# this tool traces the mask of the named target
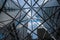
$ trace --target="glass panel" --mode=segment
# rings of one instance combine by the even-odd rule
[[[0,0],[0,7],[1,9],[3,5],[5,1],[6,0]]]

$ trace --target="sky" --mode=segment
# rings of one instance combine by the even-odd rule
[[[37,26],[39,26],[41,24],[40,21],[37,20],[38,18],[37,16],[34,16],[33,18],[37,18],[33,20],[32,18],[28,23],[28,27],[30,30],[33,30],[38,27]],[[23,6],[25,2],[24,2],[24,0],[18,0],[21,6]],[[36,35],[32,33],[31,35],[33,39],[39,38]],[[29,18],[34,15],[34,12],[33,13],[31,13],[31,11],[28,14],[29,15],[28,18]],[[39,5],[41,5],[43,3],[43,0],[40,0],[38,2]],[[32,0],[32,6],[35,3],[34,0]],[[30,7],[26,4],[24,7],[25,8]],[[31,5],[31,0],[28,1],[29,4]],[[34,33],[36,33],[37,34],[37,30],[34,31]],[[31,33],[29,30],[27,30],[28,32]],[[34,7],[39,7],[36,5]],[[34,28],[32,29],[32,27]],[[15,1],[17,2],[16,0]],[[28,10],[25,10],[28,11]],[[47,0],[45,2],[46,2]],[[31,15],[31,14],[33,14]],[[38,22],[36,23],[36,22]],[[29,16],[30,16],[30,17]],[[37,24],[38,23],[38,24]],[[43,25],[42,25],[43,26]]]
[[[38,26],[38,24],[41,24],[40,21],[36,20],[38,17],[34,16],[34,18],[37,18],[33,20],[33,19],[29,21],[28,26],[28,28],[32,30],[32,27],[33,27],[33,31]],[[25,2],[24,2],[24,0],[19,0],[20,5],[23,6]],[[38,4],[41,5],[43,1],[43,0],[39,0]],[[33,34],[32,34],[32,37],[34,39],[37,38],[37,36]],[[24,6],[24,8],[30,7],[27,4]],[[32,0],[32,6],[34,4],[34,0]],[[31,16],[31,12],[28,13],[29,16]],[[28,1],[31,6],[31,3],[30,0]],[[38,7],[36,4],[34,7]],[[37,30],[36,31],[34,31],[37,34]],[[18,2],[16,0],[13,1]],[[44,4],[47,0],[45,0]],[[32,33],[30,31],[27,32]],[[0,35],[0,37],[3,35]],[[26,11],[28,11],[26,10]],[[36,22],[38,22],[36,23]],[[39,23],[37,24],[37,23]],[[52,3],[53,3],[53,2]],[[54,4],[55,5],[55,4]],[[33,14],[34,14],[34,13]],[[42,25],[43,26],[43,25]]]

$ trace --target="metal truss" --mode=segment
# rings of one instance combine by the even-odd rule
[[[13,0],[5,0],[0,10],[0,14],[2,12],[9,16],[9,17],[11,17],[12,19],[8,19],[8,20],[2,21],[0,23],[3,23],[4,24],[4,26],[7,26],[8,25],[9,26],[9,25],[13,25],[12,27],[13,27],[13,29],[10,29],[10,30],[13,30],[13,32],[15,32],[15,35],[12,34],[11,31],[9,31],[9,29],[8,29],[9,27],[7,27],[7,29],[8,31],[7,32],[8,32],[8,34],[6,34],[7,36],[5,38],[3,38],[3,40],[6,40],[6,39],[9,35],[12,35],[13,36],[13,38],[16,38],[14,40],[19,40],[18,33],[16,28],[20,24],[23,25],[23,27],[30,31],[31,33],[30,33],[30,36],[32,33],[35,34],[37,36],[40,37],[40,40],[44,40],[45,39],[40,37],[41,36],[33,32],[37,30],[41,25],[44,25],[46,23],[50,28],[53,29],[53,32],[52,33],[50,33],[50,35],[53,34],[55,32],[56,33],[56,29],[53,26],[50,26],[54,24],[57,27],[57,22],[56,22],[59,19],[60,14],[58,12],[59,12],[60,9],[60,6],[51,6],[51,7],[44,7],[45,4],[47,4],[49,2],[49,0],[46,3],[44,3],[45,0],[43,1],[42,5],[39,5],[38,1],[39,2],[39,0],[34,0],[34,5],[33,3],[32,0],[30,1],[31,2],[31,5],[29,4],[29,2],[28,2],[29,0],[23,0],[24,1],[24,5],[22,7],[21,4],[19,3],[19,0],[17,0],[17,4],[16,4],[16,2],[14,2]],[[28,24],[28,23],[34,16],[38,15],[42,19],[42,23],[39,26],[37,26],[37,28],[34,29],[34,30],[31,30],[25,25]],[[11,3],[13,3],[14,5],[17,6],[18,9],[14,8],[7,7],[7,8],[5,6],[8,1],[11,1]],[[55,11],[49,17],[48,13],[44,9],[47,9],[47,8],[53,8]],[[8,13],[8,11],[16,11],[19,10],[18,13],[15,15],[15,17],[14,17]],[[31,11],[31,15],[34,13],[32,11],[34,11],[36,13],[33,16],[30,16],[28,14]],[[29,37],[29,35],[27,35],[26,37],[22,38],[22,40],[27,40],[27,38]],[[13,21],[6,25],[4,24],[4,22],[11,21],[12,20]],[[40,10],[41,10],[44,17],[41,16],[39,13]],[[24,8],[24,6],[27,4],[30,7]],[[28,20],[27,19],[25,19],[26,16],[29,16],[30,18],[28,18]],[[14,25],[15,22],[18,22],[18,24],[17,25]],[[30,9],[27,12],[23,10]],[[56,15],[58,13],[58,17],[57,18],[55,18]],[[23,15],[21,12],[23,12],[26,15]],[[38,5],[38,7],[34,7],[35,5]],[[52,17],[54,17],[56,20],[55,22],[54,19]],[[47,16],[47,18],[43,18],[46,17],[44,16],[45,15]],[[51,22],[48,22],[50,20],[52,21],[52,23]],[[17,17],[20,14],[20,16],[19,17]],[[21,14],[24,16],[21,16]],[[28,21],[25,23],[25,21]],[[36,9],[38,9],[37,11]],[[35,19],[33,19],[34,21]],[[22,22],[24,22],[24,24]],[[36,23],[38,24],[37,22]],[[17,4],[19,4],[17,5]],[[21,17],[23,17],[21,18]],[[18,19],[20,19],[18,20]],[[52,24],[52,23],[54,23]],[[12,6],[12,5],[11,5]],[[49,10],[49,9],[48,9]],[[56,9],[56,10],[55,9]],[[24,20],[25,19],[25,20]],[[5,30],[5,29],[4,29]],[[43,36],[44,36],[44,35]]]

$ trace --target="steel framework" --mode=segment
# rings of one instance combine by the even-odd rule
[[[8,7],[6,5],[8,1],[8,0],[5,0],[1,8],[0,8],[0,14],[2,12],[4,13],[13,19],[9,19],[4,21],[0,21],[0,23],[4,24],[3,26],[7,26],[8,25],[9,26],[9,25],[12,25],[13,29],[8,29],[9,27],[8,26],[6,31],[10,33],[5,34],[8,35],[5,38],[3,38],[3,40],[6,40],[6,38],[10,35],[12,35],[15,38],[14,40],[19,40],[18,33],[16,28],[20,24],[23,25],[24,28],[25,28],[31,32],[30,34],[32,34],[32,33],[35,34],[35,35],[40,37],[40,40],[44,40],[45,39],[40,37],[41,36],[33,32],[36,31],[41,25],[45,25],[45,22],[50,28],[49,30],[51,30],[52,28],[53,32],[52,33],[50,33],[50,36],[51,34],[56,33],[56,29],[53,26],[55,26],[57,28],[57,22],[59,20],[60,13],[57,12],[60,12],[59,10],[60,10],[60,6],[51,6],[51,7],[44,7],[45,4],[47,4],[50,1],[48,0],[46,3],[45,0],[43,2],[41,5],[38,2],[41,0],[33,0],[33,1],[32,0],[30,0],[30,3],[28,2],[29,0],[23,0],[24,2],[23,6],[21,6],[22,4],[20,4],[19,0],[16,0],[17,2],[14,1],[14,0],[10,0],[15,6],[17,6],[17,8],[10,8],[10,7]],[[27,26],[25,26],[31,19],[36,20],[33,17],[37,15],[39,16],[39,18],[36,19],[42,20],[42,23],[41,24],[39,24],[39,26],[38,26],[34,30],[29,29]],[[15,15],[15,17],[14,17],[8,13],[9,11],[16,11],[16,10],[19,10],[18,13]],[[12,22],[10,22],[10,23],[5,25],[4,22],[11,21],[12,20]],[[13,30],[13,32],[15,32],[15,35],[12,34],[9,30]],[[28,35],[26,37],[22,38],[22,40],[27,40],[26,38],[28,38]],[[39,12],[41,9],[43,16],[40,15],[40,12]],[[50,12],[53,9],[53,12],[51,13],[51,15],[47,13]],[[27,14],[31,11],[31,16]],[[14,25],[15,22],[18,22],[18,24]],[[27,7],[26,8],[24,6],[28,5],[29,7]],[[35,14],[32,16],[34,10]],[[28,18],[26,19],[27,16],[29,16],[30,18]],[[36,4],[38,7],[35,7]],[[24,14],[20,13],[23,12]],[[20,15],[19,17],[16,16]],[[28,10],[27,12],[25,10]],[[23,15],[22,17],[21,15]],[[58,15],[57,17],[56,15]],[[41,19],[39,19],[40,17]],[[55,19],[57,20],[55,21]],[[52,27],[51,25],[53,25]],[[34,1],[34,3],[33,2]],[[51,9],[51,8],[53,8]],[[47,12],[47,11],[49,11]],[[18,20],[18,19],[20,19]],[[49,22],[49,21],[51,21]],[[36,22],[38,24],[37,22]],[[23,24],[23,23],[25,23]],[[48,32],[50,32],[48,31]],[[45,2],[45,3],[44,3]],[[17,4],[16,3],[17,3]],[[11,5],[12,6],[12,5]],[[29,9],[29,10],[28,9]],[[48,9],[48,10],[47,9]],[[47,11],[46,11],[47,10]],[[33,27],[32,27],[33,28]],[[8,30],[8,31],[7,30]]]

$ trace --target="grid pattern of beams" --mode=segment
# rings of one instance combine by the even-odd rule
[[[15,21],[19,23],[15,27],[13,26],[14,29],[13,30],[15,30],[15,34],[16,34],[16,40],[19,40],[19,37],[17,36],[16,28],[19,24],[23,25],[23,27],[32,32],[30,34],[32,34],[32,33],[40,37],[41,40],[43,40],[44,38],[41,38],[40,35],[37,34],[33,32],[38,29],[41,25],[44,25],[46,23],[50,28],[52,28],[54,32],[56,32],[56,29],[53,27],[51,25],[53,24],[51,22],[48,22],[48,20],[51,20],[55,26],[57,27],[57,25],[56,23],[52,17],[55,17],[58,11],[59,12],[60,9],[60,6],[44,7],[45,4],[47,4],[50,1],[48,0],[47,2],[44,3],[45,0],[43,2],[40,6],[39,3],[38,3],[40,0],[34,0],[34,4],[32,4],[33,3],[32,0],[30,1],[31,2],[31,6],[30,3],[28,2],[29,0],[23,0],[24,2],[23,6],[20,5],[19,0],[17,0],[17,4],[16,3],[15,1],[12,0],[9,0],[9,1],[11,1],[11,3],[13,3],[17,8],[10,8],[7,6],[5,7],[6,3],[8,2],[8,0],[5,0],[2,6],[2,8],[0,9],[0,14],[1,12],[5,13],[7,15],[13,19],[8,19],[8,20],[2,21],[0,23],[4,23],[4,22],[12,20],[12,22],[10,24],[14,23]],[[37,28],[34,29],[34,30],[30,30],[29,28],[25,26],[31,19],[36,20],[33,17],[37,15],[42,19],[42,23],[39,26],[37,26]],[[18,13],[14,17],[8,13],[8,11],[16,11],[16,10],[19,10]],[[54,12],[51,15],[48,15],[48,13],[44,9],[47,9],[48,8],[48,10],[52,11],[50,10],[51,8],[53,8],[54,10],[53,10]],[[30,16],[28,14],[31,11],[31,15],[34,14],[32,13],[33,10],[35,13],[33,16]],[[44,17],[42,17],[39,12],[41,10]],[[30,7],[24,8],[24,6],[27,4]],[[22,38],[22,40],[25,40],[28,37],[28,35],[26,37]],[[34,7],[36,4],[38,7]],[[44,18],[46,15],[48,18]],[[57,21],[59,16],[57,18],[54,18],[57,19],[56,21]],[[28,10],[27,12],[23,10]],[[27,18],[28,15],[30,18]],[[19,14],[20,16],[18,17]],[[22,13],[22,12],[24,12]],[[25,13],[23,14],[23,13]],[[21,15],[23,15],[21,16]],[[40,19],[38,18],[38,19]],[[18,19],[20,19],[18,20]],[[38,23],[36,22],[36,23]],[[23,24],[23,23],[25,23]],[[52,34],[50,33],[50,34]],[[18,5],[17,5],[18,4]],[[12,5],[11,5],[12,6]],[[7,8],[6,8],[7,7]],[[50,8],[50,9],[49,8]],[[29,10],[28,10],[29,9]],[[37,9],[37,10],[36,10]],[[56,10],[55,9],[56,9]],[[55,10],[55,11],[54,10]],[[45,15],[45,16],[44,15]],[[27,19],[26,19],[27,18]],[[25,20],[24,20],[25,19]],[[26,22],[25,22],[26,21]],[[51,24],[51,25],[50,25]]]

